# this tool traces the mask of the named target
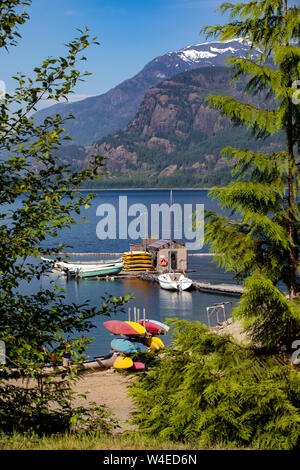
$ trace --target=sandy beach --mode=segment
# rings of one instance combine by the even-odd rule
[[[134,405],[128,394],[128,388],[133,378],[133,376],[121,373],[112,368],[105,370],[95,370],[92,372],[87,372],[80,376],[73,388],[74,391],[78,393],[85,394],[89,402],[94,402],[98,405],[105,405],[112,413],[113,417],[117,420],[120,427],[116,429],[116,432],[122,432],[134,429],[132,425],[128,422],[130,418],[130,414],[134,409]],[[75,405],[86,404],[86,400],[78,398]]]

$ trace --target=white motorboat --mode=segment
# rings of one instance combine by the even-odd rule
[[[186,277],[181,273],[175,273],[171,272],[169,273],[165,273],[158,276],[158,280],[161,288],[169,290],[175,290],[182,291],[186,290],[190,288],[192,284],[192,280]]]
[[[186,290],[190,288],[192,284],[192,280],[186,277],[182,273],[178,272],[172,272],[172,238],[171,209],[170,211],[170,244],[169,259],[169,263],[171,268],[170,272],[163,273],[158,276],[158,280],[161,288],[169,290],[173,290],[182,291]],[[171,189],[170,194],[170,208],[172,207],[173,201],[172,194],[173,194]]]
[[[42,260],[51,264],[54,271],[58,271],[65,275],[79,277],[90,277],[111,275],[118,274],[122,270],[124,265],[122,259],[114,260],[101,261],[85,262],[77,261],[75,262],[57,261],[42,257],[41,258]]]

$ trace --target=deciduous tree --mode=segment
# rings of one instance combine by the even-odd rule
[[[74,363],[79,368],[84,359],[87,346],[91,341],[87,336],[99,315],[111,315],[125,303],[125,298],[99,298],[99,307],[91,307],[86,303],[81,305],[67,304],[62,291],[53,288],[39,290],[31,295],[22,294],[21,286],[43,276],[48,268],[32,261],[42,255],[63,251],[63,246],[54,242],[60,230],[75,223],[83,207],[90,203],[93,194],[83,196],[78,189],[84,180],[98,177],[104,162],[98,155],[92,157],[89,168],[75,173],[66,166],[59,163],[56,154],[62,140],[68,139],[64,130],[64,122],[59,115],[45,119],[42,124],[37,125],[33,114],[39,101],[44,98],[59,101],[65,98],[88,73],[80,71],[79,63],[85,60],[83,53],[87,47],[98,43],[86,29],[79,32],[79,36],[66,45],[66,56],[57,58],[49,57],[39,66],[34,68],[31,78],[20,73],[15,76],[16,88],[2,99],[0,106],[0,205],[1,209],[0,240],[0,339],[6,344],[6,363],[1,365],[0,380],[0,427],[9,430],[15,428],[24,430],[30,427],[41,432],[69,427],[84,416],[90,417],[96,409],[89,412],[84,408],[73,410],[69,380],[75,377],[76,369],[65,369],[61,376],[44,375],[44,366],[52,355],[59,364],[64,351],[63,340],[67,337],[73,354]],[[17,27],[30,18],[25,7],[30,6],[31,1],[11,0],[0,3],[0,46],[2,50],[16,45],[20,35]],[[100,425],[106,429],[105,412],[99,408]]]

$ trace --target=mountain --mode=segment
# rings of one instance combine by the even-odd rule
[[[244,91],[245,81],[230,82],[230,70],[226,67],[204,67],[179,74],[158,84],[147,92],[134,118],[125,129],[98,141],[86,150],[85,165],[90,155],[96,152],[106,157],[106,167],[112,175],[101,180],[104,187],[184,187],[199,186],[206,187],[216,184],[226,184],[231,178],[230,172],[231,164],[220,157],[220,152],[226,146],[250,148],[261,151],[276,151],[281,147],[280,137],[257,141],[249,139],[249,133],[246,129],[232,126],[226,118],[220,119],[218,111],[208,109],[204,101],[208,94],[230,96],[240,101],[264,108],[271,105],[262,93],[254,96],[245,95]]]
[[[177,51],[168,53],[156,58],[150,62],[136,75],[120,84],[106,93],[98,96],[93,96],[75,103],[61,103],[42,110],[36,113],[37,123],[41,122],[45,117],[58,113],[64,116],[71,114],[76,118],[66,122],[65,128],[73,140],[73,144],[84,145],[89,145],[94,142],[125,127],[134,117],[147,91],[162,81],[180,73],[196,69],[200,67],[210,67],[223,66],[227,57],[231,55],[238,57],[246,57],[249,50],[248,42],[239,39],[223,42],[208,42],[183,48]],[[261,51],[255,50],[252,54],[253,59],[259,57]]]

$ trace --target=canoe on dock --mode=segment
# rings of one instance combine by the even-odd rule
[[[101,260],[89,262],[90,261],[57,261],[49,259],[50,258],[41,257],[42,261],[49,263],[52,267],[52,269],[70,277],[85,278],[91,277],[95,277],[110,276],[119,274],[122,270],[124,266],[122,259],[114,260],[106,260],[108,261]]]
[[[123,263],[113,263],[115,264],[99,266],[95,268],[91,268],[93,269],[87,267],[78,269],[74,272],[74,276],[76,277],[83,278],[96,277],[111,276],[119,274],[122,271],[123,267]]]

